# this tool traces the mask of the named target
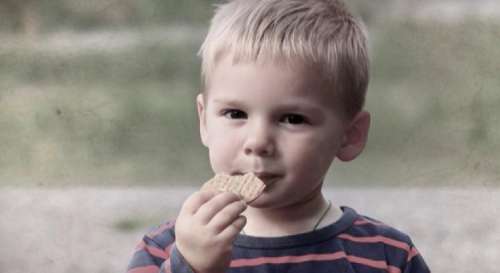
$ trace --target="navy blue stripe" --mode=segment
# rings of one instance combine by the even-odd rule
[[[230,268],[229,273],[246,273],[250,272],[255,273],[279,273],[283,272],[292,273],[301,273],[308,272],[321,273],[344,272],[350,272],[352,271],[347,271],[348,261],[344,259],[340,259],[332,261],[315,261],[299,263],[289,264],[268,264],[260,265],[252,267]]]
[[[350,270],[345,272],[367,273],[386,273],[388,272],[384,269],[374,268],[363,264],[351,263],[350,264]]]
[[[158,258],[151,255],[146,251],[142,249],[135,252],[129,265],[128,266],[128,270],[139,267],[154,265],[159,266],[164,262],[164,259]]]
[[[175,232],[174,234],[175,227],[173,226],[169,228],[164,230],[160,233],[152,237],[146,236],[149,240],[152,240],[159,246],[163,249],[175,241]],[[164,225],[161,225],[149,233],[149,234],[154,233],[159,230],[164,229]]]
[[[292,247],[305,247],[323,242],[332,238],[348,229],[352,224],[359,217],[355,211],[351,208],[343,207],[343,215],[336,223],[315,231],[306,233],[288,236],[269,238],[264,238],[241,235],[236,238],[234,245],[239,247],[265,249],[282,249]]]
[[[363,236],[382,236],[386,237],[409,244],[410,244],[410,240],[408,236],[401,232],[391,227],[387,226],[378,226],[370,224],[363,225],[353,226],[350,228],[343,232],[356,237]]]

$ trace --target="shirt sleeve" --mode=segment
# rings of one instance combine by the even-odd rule
[[[406,265],[403,271],[403,273],[429,273],[431,272],[429,268],[424,260],[422,256],[417,249],[412,243],[410,246],[410,251],[409,251]]]
[[[178,249],[174,246],[172,250],[171,256],[169,264],[163,263],[163,265],[166,269],[169,265],[172,273],[194,273],[194,272],[187,262],[185,261],[183,255],[177,250]],[[168,272],[170,271],[166,271],[164,272]]]
[[[143,238],[136,248],[127,269],[127,273],[194,273],[190,267],[185,261],[181,254],[175,247],[175,236],[173,230],[173,223],[167,223],[147,234]]]

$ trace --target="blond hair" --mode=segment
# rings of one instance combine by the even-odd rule
[[[369,61],[366,42],[366,34],[362,22],[353,17],[341,1],[337,0],[233,0],[218,6],[210,26],[209,31],[200,49],[199,54],[202,59],[202,81],[205,86],[209,86],[210,76],[217,63],[222,57],[231,54],[234,62],[300,61],[304,64],[318,71],[326,86],[334,91],[335,97],[341,103],[345,113],[349,116],[353,116],[362,109],[369,79]]]

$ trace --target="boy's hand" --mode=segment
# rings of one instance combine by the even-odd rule
[[[235,194],[226,192],[220,193],[209,191],[201,191],[193,194],[186,200],[182,207],[176,222],[175,228],[176,240],[176,247],[183,256],[186,261],[196,273],[219,273],[224,272],[229,265],[231,259],[232,243],[243,228],[246,223],[246,219],[240,215],[246,208],[246,204]]]

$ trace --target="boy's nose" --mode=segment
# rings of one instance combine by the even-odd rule
[[[271,130],[269,127],[262,124],[258,124],[249,129],[244,146],[244,153],[247,155],[251,155],[263,157],[269,157],[274,155],[275,151],[275,145]]]

